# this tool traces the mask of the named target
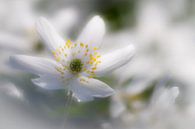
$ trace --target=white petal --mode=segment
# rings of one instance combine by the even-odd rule
[[[112,96],[110,110],[111,116],[115,118],[118,117],[126,110],[126,106],[122,99],[121,95],[120,97],[120,92],[119,91],[117,92],[116,93],[113,97]]]
[[[36,85],[42,88],[50,90],[65,89],[65,85],[61,82],[63,81],[58,80],[61,79],[56,77],[58,76],[45,75],[44,76],[40,76],[40,78],[32,79],[32,82]]]
[[[37,30],[40,36],[43,40],[43,41],[45,44],[51,51],[56,50],[56,49],[64,44],[65,44],[65,42],[62,38],[56,31],[52,25],[44,18],[41,17],[38,21],[36,25]]]
[[[81,77],[79,78],[72,83],[69,88],[73,93],[76,98],[77,98],[79,102],[80,101],[84,102],[85,101],[89,101],[94,99],[94,97],[98,97],[102,98],[103,97],[107,97],[113,94],[114,92],[114,90],[106,84],[104,82],[91,78],[92,79],[85,77]],[[82,78],[85,81],[81,81]]]
[[[135,50],[133,45],[130,45],[126,47],[104,55],[100,58],[101,62],[97,67],[97,70],[95,72],[97,76],[104,74],[107,72],[111,71],[125,64],[131,59],[134,54],[134,50]]]
[[[86,26],[80,35],[77,41],[77,42],[81,42],[85,44],[91,45],[93,47],[99,47],[101,43],[103,37],[105,33],[105,26],[104,22],[101,17],[97,16],[96,16],[92,18]]]
[[[10,58],[10,62],[12,66],[18,69],[23,70],[36,74],[40,75],[47,74],[58,74],[56,69],[54,69],[58,66],[57,62],[56,62],[53,60],[48,59],[44,58],[36,57],[21,55],[17,55],[15,56],[11,56]]]
[[[174,105],[175,103],[175,101],[179,94],[179,88],[177,87],[168,88],[162,87],[157,87],[157,88],[154,92],[153,96],[152,97],[151,104],[150,106],[154,107],[152,108],[160,109],[165,108],[163,109],[168,109]]]

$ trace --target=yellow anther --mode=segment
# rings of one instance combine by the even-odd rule
[[[100,61],[96,62],[99,64],[102,62]]]
[[[96,57],[90,57],[90,60],[95,62],[96,61]]]
[[[83,42],[82,44],[81,42],[80,45],[83,49],[84,45]]]
[[[92,70],[96,70],[98,68],[94,67],[93,66]]]
[[[60,57],[56,57],[56,61],[59,62],[60,62],[61,58]]]
[[[52,51],[52,54],[55,55],[57,53],[54,51]]]
[[[98,55],[97,58],[100,58],[101,56],[102,55]]]
[[[93,63],[93,61],[91,61],[88,63],[92,65]]]
[[[99,49],[96,47],[93,48],[94,52],[95,51]]]
[[[91,75],[87,78],[93,78],[93,76]]]
[[[66,45],[66,47],[70,48],[72,45],[72,44],[71,40],[67,40]]]

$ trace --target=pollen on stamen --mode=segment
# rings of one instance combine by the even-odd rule
[[[93,48],[94,52],[95,51],[99,49],[96,47]]]
[[[98,68],[94,67],[93,66],[92,70],[96,70]]]
[[[84,45],[83,42],[82,44],[81,42],[80,45],[83,49]]]
[[[66,45],[67,48],[71,48],[72,44],[71,40],[67,40]]]

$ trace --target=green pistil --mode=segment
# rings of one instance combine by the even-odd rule
[[[83,64],[80,59],[73,59],[70,63],[69,68],[71,72],[75,74],[76,73],[78,73],[82,71],[83,65]]]

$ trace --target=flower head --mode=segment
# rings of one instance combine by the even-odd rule
[[[86,26],[76,41],[74,41],[67,39],[66,40],[62,39],[51,24],[44,18],[40,18],[36,24],[38,32],[43,40],[45,44],[52,53],[54,58],[50,59],[34,57],[21,55],[11,56],[10,59],[11,63],[17,68],[28,71],[32,73],[40,76],[40,78],[32,79],[33,83],[43,88],[50,89],[67,89],[71,91],[76,98],[80,101],[87,101],[92,100],[96,97],[106,97],[112,95],[114,91],[105,83],[93,78],[103,75],[107,72],[109,72],[123,65],[128,62],[131,58],[134,52],[134,46],[130,45],[126,47],[107,54],[101,55],[99,51],[101,41],[105,32],[105,26],[103,20],[99,16],[95,16]]]

